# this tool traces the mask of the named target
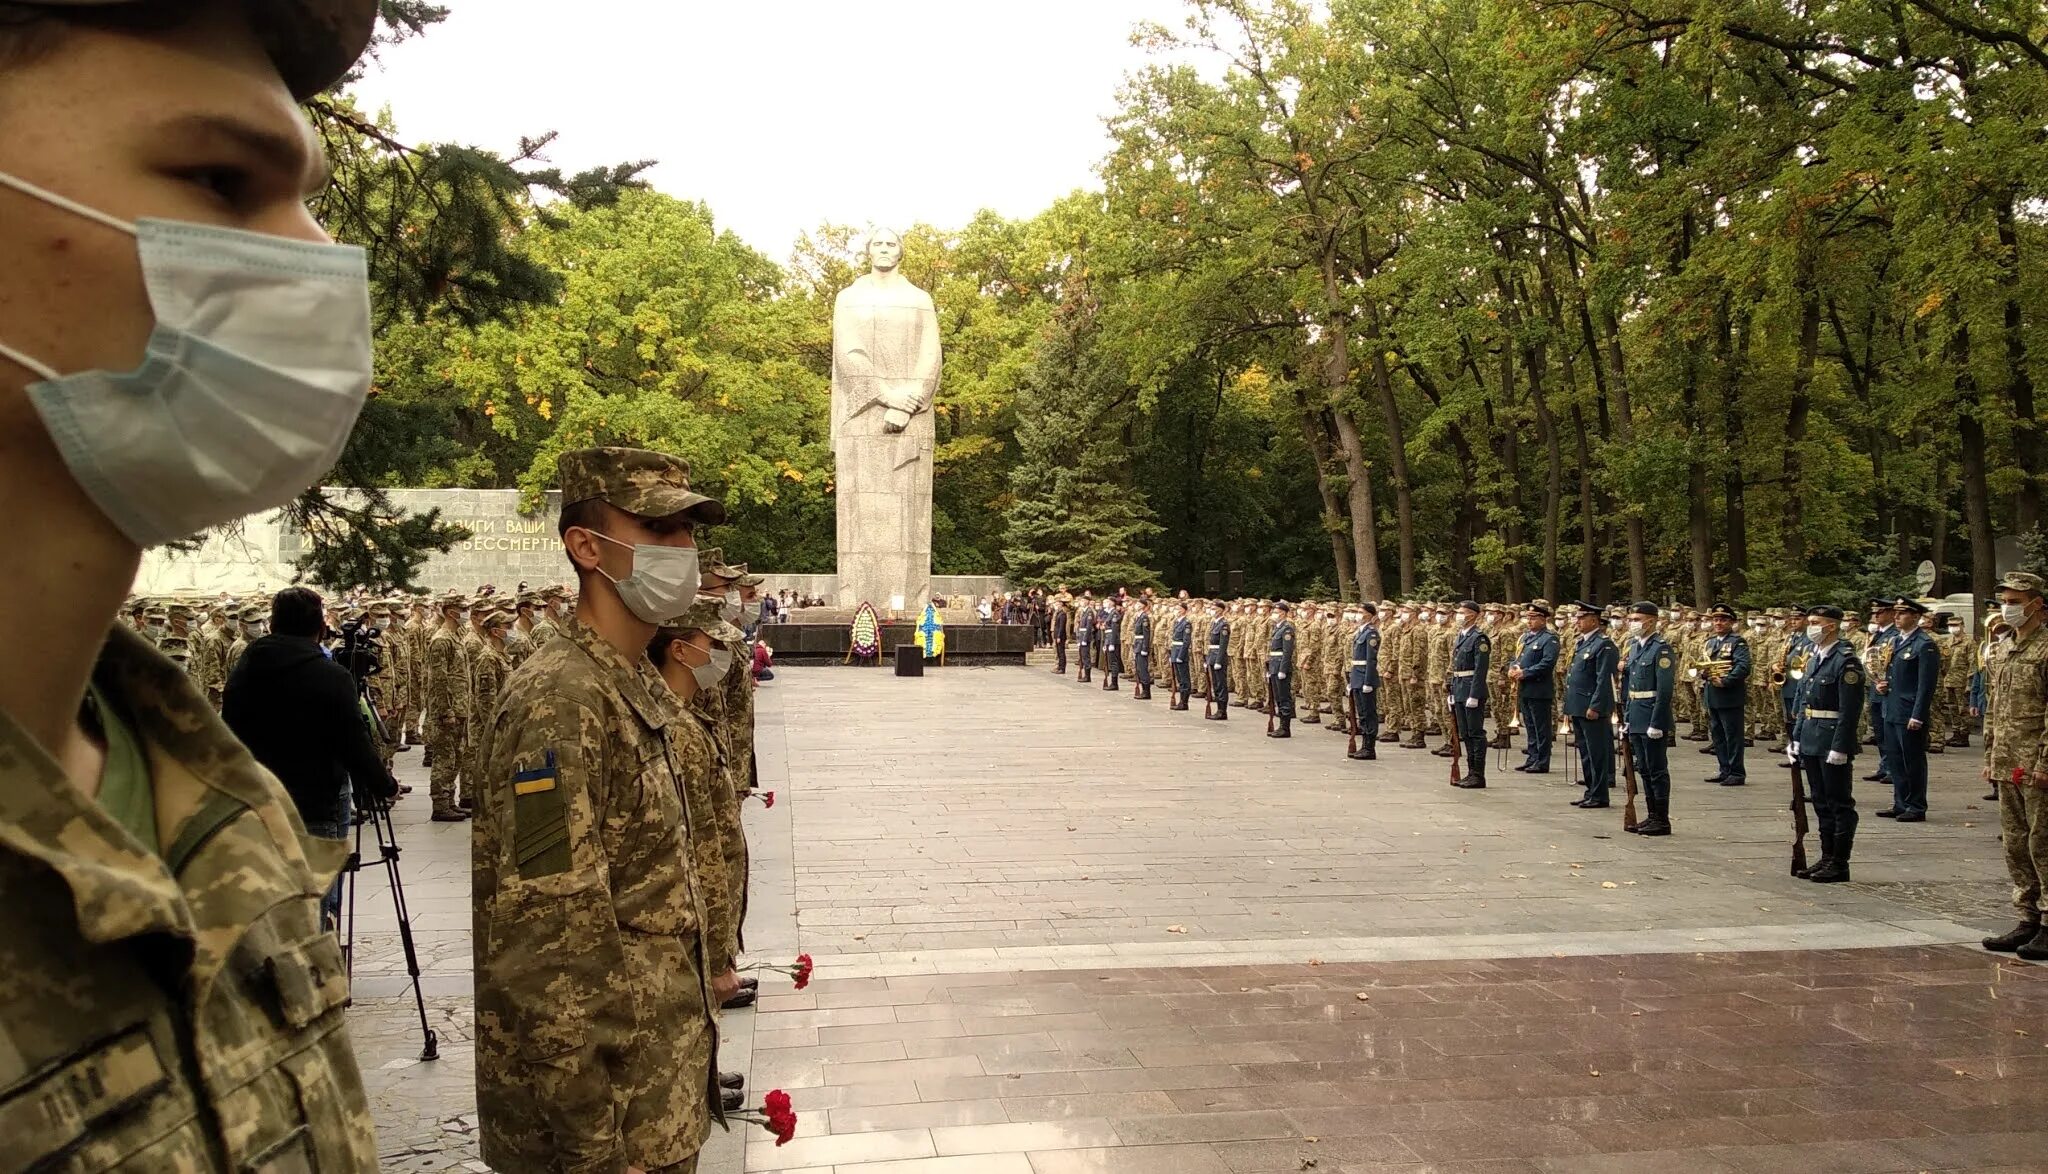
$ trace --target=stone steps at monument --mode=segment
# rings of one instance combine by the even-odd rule
[[[1050,668],[1057,663],[1054,648],[1048,647],[1035,647],[1027,654],[1025,662],[1027,666],[1040,666]]]

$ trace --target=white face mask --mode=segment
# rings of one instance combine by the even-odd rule
[[[721,617],[728,623],[736,622],[740,617],[742,608],[740,594],[737,589],[730,589],[724,595],[720,611]]]
[[[365,253],[355,246],[307,243],[239,230],[152,219],[128,223],[0,172],[0,184],[136,238],[145,289],[156,320],[141,365],[127,373],[90,371],[62,374],[0,342],[0,354],[41,377],[27,393],[72,475],[105,515],[138,546],[150,547],[289,502],[333,468],[366,398],[373,370]]]
[[[1827,630],[1821,625],[1815,624],[1810,624],[1805,628],[1805,633],[1808,640],[1816,644],[1820,643]]]
[[[714,645],[704,650],[707,656],[706,662],[701,664],[690,664],[685,660],[685,666],[691,674],[699,692],[707,692],[717,686],[723,678],[730,665],[731,654]],[[721,653],[725,659],[720,661]]]
[[[1866,629],[1867,633],[1874,634],[1880,630],[1880,625],[1874,621],[1866,624]]]
[[[1645,630],[1645,621],[1641,620],[1630,620],[1627,622],[1630,633],[1634,635],[1639,635]]]
[[[2016,629],[2024,625],[2027,621],[2027,609],[2025,603],[2019,604],[2001,604],[2000,611],[2001,618]]]
[[[646,544],[628,544],[593,530],[589,532],[604,541],[631,549],[634,553],[634,571],[624,579],[615,579],[600,566],[597,571],[614,585],[627,609],[644,623],[659,625],[679,617],[694,602],[700,578],[698,555],[696,548]]]
[[[762,602],[759,598],[752,601],[744,601],[741,608],[740,619],[743,626],[751,626],[757,622],[762,612]]]

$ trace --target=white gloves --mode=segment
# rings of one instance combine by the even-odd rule
[[[1287,674],[1285,672],[1281,672],[1277,674],[1277,679],[1281,680],[1285,680],[1287,678]]]
[[[1368,695],[1374,693],[1374,687],[1370,686],[1361,686],[1361,692]]]
[[[1475,697],[1466,699],[1464,704],[1467,709],[1475,709],[1479,707],[1479,700]]]
[[[1654,727],[1646,728],[1646,736],[1652,740],[1660,740],[1664,737],[1664,732]]]
[[[1798,756],[1796,748],[1788,747],[1786,754],[1787,763],[1794,766],[1798,765]]]
[[[1826,757],[1826,762],[1830,765],[1836,766],[1845,765],[1849,760],[1846,754],[1837,750],[1830,750]]]

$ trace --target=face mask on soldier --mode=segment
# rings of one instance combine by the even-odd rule
[[[1805,633],[1808,640],[1817,643],[1821,641],[1826,631],[1823,625],[1817,624],[1810,624],[1805,628]]]

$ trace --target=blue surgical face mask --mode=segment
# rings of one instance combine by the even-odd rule
[[[131,372],[60,372],[0,341],[0,355],[40,377],[27,393],[73,477],[106,516],[138,546],[153,546],[289,502],[333,468],[367,395],[372,371],[367,271],[362,249],[182,222],[144,219],[133,225],[0,171],[0,185],[135,238],[146,292],[156,320],[141,364]]]

